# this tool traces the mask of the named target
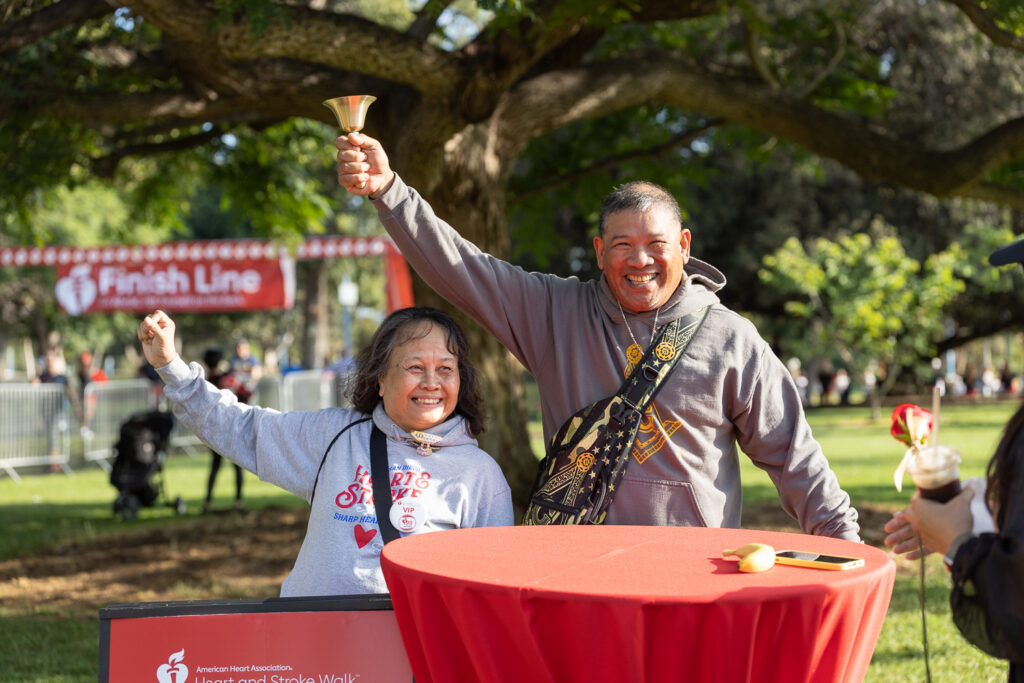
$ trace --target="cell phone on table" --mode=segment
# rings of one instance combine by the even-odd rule
[[[846,570],[863,566],[865,559],[851,557],[828,555],[804,551],[783,550],[776,552],[776,563],[797,566],[831,570]]]

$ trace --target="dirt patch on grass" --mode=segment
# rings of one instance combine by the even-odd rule
[[[70,614],[94,617],[99,608],[118,603],[271,597],[277,596],[281,584],[293,564],[304,534],[308,511],[270,507],[256,511],[230,512],[208,515],[173,526],[149,530],[137,530],[103,541],[70,543],[42,553],[0,561],[0,603],[7,614]],[[776,505],[747,505],[744,510],[745,528],[800,532],[797,524]],[[880,530],[892,511],[859,507],[862,536],[868,544],[881,546],[884,533]]]
[[[256,511],[216,513],[168,527],[133,531],[108,539],[66,544],[49,551],[0,562],[0,604],[14,613],[91,613],[112,603],[153,602],[248,597],[277,597],[280,585],[292,566],[304,534],[308,511],[269,507]]]

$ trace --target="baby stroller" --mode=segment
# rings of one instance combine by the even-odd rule
[[[114,513],[126,520],[135,519],[141,507],[151,507],[164,495],[162,478],[163,462],[166,458],[170,434],[174,424],[174,417],[169,412],[151,411],[134,414],[122,424],[118,440],[114,446],[115,456],[110,478],[111,484],[120,492],[113,505]],[[185,512],[184,501],[179,497],[166,505],[174,508],[179,515]]]

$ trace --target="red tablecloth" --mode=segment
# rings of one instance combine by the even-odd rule
[[[528,683],[710,681],[862,681],[890,601],[896,566],[882,550],[846,541],[798,534],[749,530],[664,527],[516,527],[445,531],[411,536],[386,544],[381,561],[402,635],[417,683],[469,683],[473,681]],[[841,572],[778,565],[761,574],[739,573],[735,559],[723,559],[721,550],[759,541],[775,547],[865,558],[865,567]]]

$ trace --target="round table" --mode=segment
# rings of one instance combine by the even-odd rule
[[[407,536],[387,544],[380,559],[404,642],[417,683],[468,683],[473,681],[529,683],[711,681],[862,681],[889,605],[896,566],[884,551],[866,545],[810,535],[755,530],[611,526],[524,526],[464,529]],[[740,573],[735,558],[723,558],[722,550],[761,541],[777,548],[865,558],[864,567],[837,571],[778,565],[763,573]]]

